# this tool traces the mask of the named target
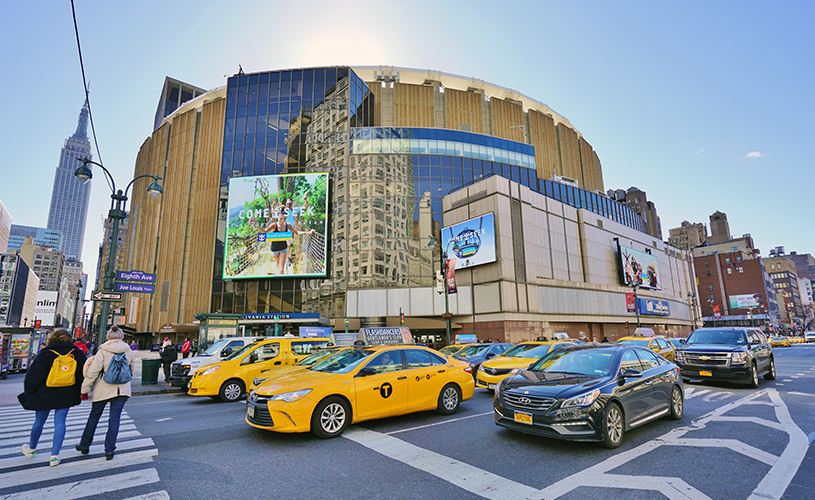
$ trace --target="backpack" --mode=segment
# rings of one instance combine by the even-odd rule
[[[46,386],[51,388],[62,387],[68,387],[75,384],[75,376],[77,364],[72,352],[62,355],[56,351],[49,349],[57,355],[51,366],[49,373],[46,380]]]
[[[127,360],[126,353],[120,353],[114,355],[110,361],[103,378],[104,382],[113,385],[120,385],[131,381],[132,377],[131,371]]]

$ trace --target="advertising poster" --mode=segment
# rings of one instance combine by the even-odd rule
[[[229,180],[229,186],[223,279],[326,276],[328,185],[328,173],[306,173],[298,174],[234,177]]]
[[[755,293],[757,294],[734,295],[729,296],[730,305],[730,309],[756,309],[764,305],[762,293]]]
[[[626,302],[627,312],[636,312],[636,303],[635,298],[633,293],[626,293]]]
[[[720,311],[720,306],[717,304],[713,304],[712,307],[712,309],[714,317],[718,318],[722,316],[721,312]]]
[[[37,301],[35,309],[35,315],[38,321],[40,319],[42,325],[49,326],[55,326],[55,318],[57,309],[58,295],[58,291],[49,291],[39,290],[37,297]]]
[[[496,246],[494,214],[491,212],[460,223],[442,228],[442,244],[445,252],[444,259],[455,259],[455,269],[461,269],[494,262],[497,260],[496,253]]]
[[[456,259],[447,259],[447,274],[446,278],[447,294],[453,294],[457,293],[457,290],[455,278],[455,270],[456,268],[455,263]]]
[[[620,258],[623,274],[624,285],[631,286],[636,282],[640,287],[657,290],[661,290],[658,260],[655,256],[624,246],[619,246]]]

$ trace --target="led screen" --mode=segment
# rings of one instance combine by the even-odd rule
[[[307,173],[303,174],[269,175],[245,177],[234,177],[229,180],[228,210],[223,273],[224,279],[326,276],[327,209],[328,205],[328,173]]]
[[[636,282],[640,287],[658,290],[661,290],[661,278],[659,274],[659,267],[657,257],[647,253],[623,246],[619,246],[620,258],[621,264],[623,271],[623,281],[625,285],[631,286]]]
[[[455,259],[455,269],[461,269],[494,262],[496,261],[496,247],[494,217],[494,213],[491,212],[442,229],[442,243],[446,259]]]

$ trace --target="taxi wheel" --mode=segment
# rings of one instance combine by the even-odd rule
[[[602,433],[603,440],[600,444],[605,448],[612,449],[619,447],[622,441],[624,433],[624,417],[620,406],[614,402],[610,402],[607,406],[604,415],[602,425]]]
[[[219,395],[220,399],[225,402],[233,402],[238,400],[244,393],[244,388],[242,382],[238,380],[229,380],[222,385]]]
[[[461,392],[457,385],[451,384],[446,384],[442,390],[439,396],[437,410],[438,413],[445,415],[449,415],[455,413],[459,408],[461,400]]]
[[[678,386],[674,386],[671,397],[670,406],[670,413],[669,418],[673,420],[681,420],[683,416],[684,398],[682,392]]]
[[[319,438],[325,439],[337,437],[342,434],[349,424],[351,420],[351,413],[348,404],[341,398],[334,396],[325,399],[318,404],[312,416],[311,427],[312,432]]]
[[[774,360],[774,358],[770,358],[770,363],[769,370],[764,376],[765,380],[771,381],[776,379],[776,370]]]

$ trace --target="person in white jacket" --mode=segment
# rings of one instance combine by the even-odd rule
[[[88,454],[98,422],[106,405],[110,403],[108,427],[105,439],[105,455],[107,460],[111,460],[114,455],[122,411],[127,400],[131,395],[131,382],[115,385],[106,383],[103,378],[112,358],[117,354],[125,353],[128,365],[132,375],[135,355],[128,344],[123,341],[123,331],[114,325],[107,333],[107,341],[99,347],[95,356],[90,359],[81,390],[82,398],[86,399],[92,388],[92,407],[80,443],[76,445],[76,449],[84,455]]]

